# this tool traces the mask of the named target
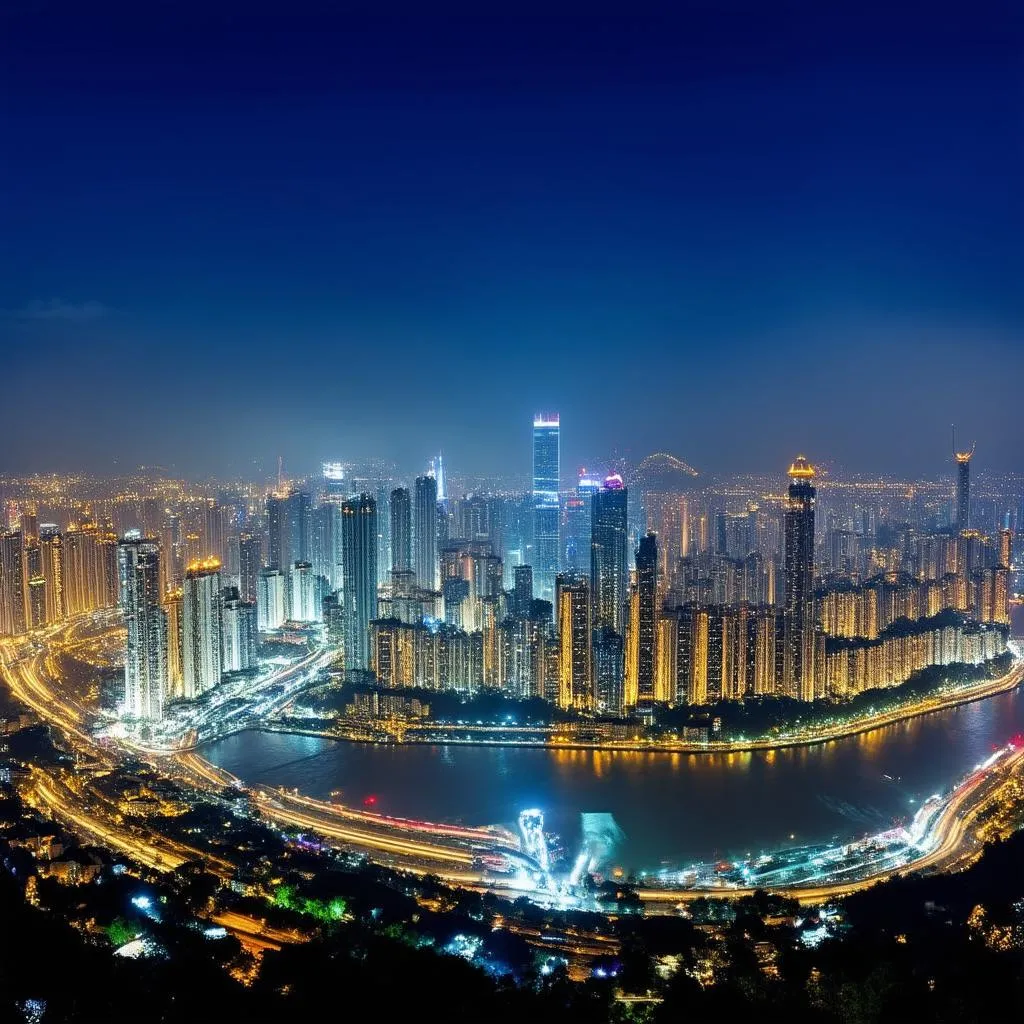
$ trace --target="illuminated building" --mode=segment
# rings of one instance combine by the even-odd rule
[[[658,661],[658,611],[657,588],[658,548],[656,536],[649,532],[640,542],[635,554],[636,566],[636,581],[630,603],[630,618],[627,635],[627,652],[626,681],[627,703],[645,703],[655,700],[655,685]]]
[[[415,530],[413,539],[415,547],[415,567],[418,584],[423,589],[433,591],[439,588],[438,542],[437,533],[437,482],[435,477],[427,475],[415,479]]]
[[[239,590],[241,599],[248,602],[256,602],[258,597],[258,579],[262,564],[262,539],[258,534],[248,533],[242,533],[239,539]]]
[[[324,502],[313,509],[311,515],[310,561],[314,575],[325,580],[330,588],[341,587],[340,560],[340,505],[330,502]],[[298,618],[292,611],[291,618]]]
[[[222,603],[222,667],[224,672],[244,671],[256,667],[257,622],[255,604],[241,600],[238,588],[225,588]]]
[[[409,489],[399,487],[390,492],[390,570],[403,572],[412,569],[412,507]]]
[[[500,687],[503,676],[503,647],[500,626],[501,597],[487,597],[481,603],[481,627],[483,648],[482,653],[482,685],[494,689]]]
[[[813,485],[814,469],[803,456],[798,456],[789,469],[790,482],[784,517],[785,549],[784,612],[783,690],[788,695],[803,700],[813,700],[815,688],[814,659],[815,618],[814,607],[814,507],[816,490]]]
[[[40,576],[33,576],[27,580],[27,598],[28,625],[29,629],[36,629],[46,625],[46,580]]]
[[[221,577],[219,560],[212,558],[191,563],[185,573],[183,584],[183,696],[187,699],[198,698],[221,682],[222,666]]]
[[[627,514],[628,494],[620,476],[614,475],[607,477],[601,489],[593,495],[591,538],[591,587],[596,630],[607,626],[620,635],[624,635],[628,577],[627,558]]]
[[[322,463],[322,475],[324,500],[329,503],[340,504],[347,496],[344,466],[341,462],[334,461]]]
[[[127,634],[124,671],[125,689],[124,715],[131,719],[143,721],[159,721],[163,717],[167,686],[167,618],[160,602],[160,548],[155,540],[142,538],[136,534],[125,537],[118,545],[118,558],[121,604]]]
[[[998,539],[998,565],[1005,568],[1010,568],[1012,564],[1013,538],[1013,532],[1009,527],[1005,527],[999,530]]]
[[[170,699],[183,697],[184,689],[183,662],[183,620],[182,607],[183,593],[181,588],[167,593],[163,596],[163,605],[166,617],[167,628],[167,694]]]
[[[533,420],[533,531],[534,543],[532,561],[537,595],[544,600],[553,601],[555,580],[559,567],[559,527],[560,513],[559,500],[560,478],[560,423],[558,414],[538,414]]]
[[[511,601],[511,612],[513,616],[522,618],[528,616],[534,599],[533,584],[533,571],[531,565],[517,565],[514,570],[514,582]]]
[[[286,492],[270,494],[266,500],[269,545],[268,552],[268,566],[286,571],[296,561],[310,561],[311,508],[310,495],[293,488]]]
[[[580,469],[576,490],[565,500],[563,510],[565,554],[565,568],[571,572],[589,573],[590,563],[591,522],[593,494],[601,487],[600,480],[587,474],[586,469]]]
[[[55,524],[41,524],[39,543],[42,575],[46,582],[46,624],[59,622],[66,616],[63,539]]]
[[[603,627],[593,633],[592,652],[595,696],[598,710],[608,714],[621,715],[626,711],[624,660],[624,646],[622,636],[609,627]]]
[[[263,632],[280,628],[287,619],[287,598],[288,580],[284,572],[278,569],[267,568],[260,571],[257,581],[257,613],[258,629]]]
[[[345,665],[347,669],[369,669],[369,623],[377,615],[377,509],[375,499],[364,493],[342,503],[343,595],[345,611]]]
[[[0,534],[0,635],[17,635],[26,632],[26,609],[25,580],[23,568],[23,552],[22,533],[17,531]]]
[[[312,564],[308,562],[295,562],[288,570],[288,619],[300,622],[316,622],[320,620],[321,608],[321,597],[318,591]]]
[[[974,447],[969,451],[955,451],[955,435],[954,438],[954,458],[957,468],[955,524],[957,531],[964,531],[970,529],[970,462],[974,452]]]
[[[557,575],[556,580],[556,601],[560,657],[559,672],[558,703],[560,707],[585,709],[592,706],[591,649],[591,614],[589,581],[584,577]]]
[[[225,555],[226,521],[230,510],[213,501],[208,501],[203,511],[202,532],[202,548],[208,556],[217,558],[223,562]]]
[[[379,582],[387,580],[391,569],[391,536],[390,493],[389,489],[380,485],[376,490],[375,497],[377,512],[376,520],[377,524],[377,561],[376,578]]]

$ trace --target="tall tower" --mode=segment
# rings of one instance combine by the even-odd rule
[[[560,707],[585,709],[593,707],[591,657],[591,617],[589,581],[583,576],[557,575],[556,580],[556,601],[559,644],[559,674],[558,703]]]
[[[240,595],[242,600],[248,602],[255,602],[257,598],[257,583],[262,563],[262,547],[261,538],[258,534],[242,533],[239,539],[239,565]]]
[[[183,638],[182,646],[183,660],[183,694],[186,699],[196,699],[220,683],[222,671],[222,621],[220,561],[214,558],[191,562],[184,575],[182,606]]]
[[[160,554],[158,542],[130,535],[118,543],[118,562],[121,602],[127,633],[125,656],[125,692],[124,713],[127,718],[145,721],[159,721],[163,716],[167,685],[167,617],[160,603]]]
[[[342,506],[343,570],[343,591],[345,614],[345,668],[365,670],[369,668],[369,623],[377,615],[377,507],[374,498],[365,493],[345,501]]]
[[[554,602],[555,580],[559,566],[559,521],[560,517],[559,498],[560,476],[560,420],[557,414],[536,414],[533,423],[533,491],[534,552],[532,561],[538,598]]]
[[[409,571],[412,567],[411,524],[411,502],[410,493],[407,488],[397,488],[391,491],[390,500],[391,571]]]
[[[815,490],[813,483],[815,470],[801,454],[789,468],[790,481],[784,519],[785,544],[783,629],[784,633],[783,672],[784,693],[808,702],[814,698],[814,648],[815,626],[814,601],[814,561]]]
[[[269,537],[268,564],[272,567],[287,571],[296,561],[310,561],[311,501],[308,493],[292,489],[286,492],[273,494],[266,499]]]
[[[417,582],[420,587],[433,591],[439,588],[438,547],[437,542],[437,479],[430,474],[415,479],[415,566]]]
[[[636,565],[636,587],[630,603],[629,642],[627,646],[630,656],[628,668],[627,695],[640,703],[653,701],[655,696],[655,683],[658,659],[657,644],[658,637],[657,616],[657,578],[658,548],[655,534],[649,532],[641,540],[635,553]]]
[[[620,476],[614,474],[606,478],[600,490],[594,492],[592,499],[591,530],[591,585],[595,629],[609,628],[622,638],[625,633],[625,608],[628,597],[627,539],[628,533],[627,511],[628,505],[628,493]]]
[[[955,428],[953,434],[953,454],[957,469],[956,494],[956,513],[955,526],[958,532],[970,529],[970,462],[975,450],[973,444],[969,451],[957,451],[955,443]]]
[[[25,600],[25,578],[23,566],[23,545],[21,532],[0,533],[0,635],[16,635],[26,632]]]

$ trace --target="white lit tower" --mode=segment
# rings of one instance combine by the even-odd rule
[[[160,601],[160,551],[158,541],[143,538],[134,530],[118,543],[118,564],[121,608],[124,616],[127,634],[125,653],[125,699],[123,709],[126,718],[143,721],[159,721],[163,716],[167,685],[167,618]]]
[[[560,415],[543,413],[535,416],[533,423],[533,510],[534,542],[532,562],[537,597],[554,603],[555,580],[559,570],[560,474]]]

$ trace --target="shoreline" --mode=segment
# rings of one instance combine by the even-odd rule
[[[550,751],[573,750],[619,753],[710,755],[748,753],[816,746],[898,724],[930,714],[973,703],[1012,691],[1024,684],[1024,658],[1016,660],[1010,671],[997,679],[961,689],[929,703],[847,722],[823,732],[805,736],[698,743],[645,741],[592,741],[550,738],[534,741],[519,739],[455,739],[407,737],[400,740],[340,734],[329,730],[282,725],[272,722],[252,725],[197,743],[195,747],[202,747],[244,731],[264,731],[361,744],[387,746],[448,746],[512,747]]]

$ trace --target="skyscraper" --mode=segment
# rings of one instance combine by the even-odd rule
[[[26,632],[25,595],[25,580],[23,568],[23,548],[21,532],[0,533],[0,635],[16,635]]]
[[[563,511],[564,535],[563,539],[565,567],[567,571],[588,574],[590,569],[591,518],[592,511],[593,495],[600,489],[601,483],[599,479],[587,474],[585,469],[580,469],[576,490],[566,499]]]
[[[222,671],[221,577],[219,560],[213,558],[191,563],[185,573],[183,588],[183,690],[185,699],[195,699],[220,683]]]
[[[538,414],[533,420],[533,519],[534,551],[532,559],[536,589],[539,598],[553,602],[555,580],[559,567],[559,529],[560,511],[559,500],[560,478],[560,422],[558,414]]]
[[[622,638],[624,633],[628,578],[627,557],[627,516],[628,494],[620,476],[612,475],[606,478],[601,489],[593,494],[591,522],[591,586],[595,629],[610,628]]]
[[[657,586],[658,546],[654,533],[648,533],[641,539],[635,554],[636,564],[636,584],[630,603],[629,641],[627,645],[629,660],[627,667],[627,702],[648,703],[655,699],[655,683],[658,659]]]
[[[970,526],[970,462],[974,452],[973,446],[970,451],[954,451],[954,457],[957,467],[956,498],[956,515],[955,526],[958,531],[968,530]]]
[[[784,518],[785,545],[783,631],[784,644],[783,659],[783,689],[786,694],[802,700],[813,700],[815,693],[814,641],[815,635],[814,590],[814,569],[815,489],[812,482],[816,471],[801,454],[789,468],[790,482]]]
[[[531,565],[519,565],[514,568],[514,584],[512,593],[511,610],[513,616],[523,618],[529,615],[534,597],[533,582],[533,571]]]
[[[287,599],[288,577],[281,569],[266,568],[260,571],[257,581],[257,621],[260,632],[278,629],[285,622],[287,615]]]
[[[439,586],[439,570],[437,536],[437,482],[435,477],[428,475],[415,479],[415,562],[416,576],[419,586],[427,590],[437,590]]]
[[[559,672],[558,703],[560,707],[586,709],[593,706],[591,654],[591,617],[589,581],[584,577],[559,574],[556,579],[556,600],[559,646]]]
[[[271,494],[266,501],[268,524],[268,565],[287,571],[295,561],[310,561],[311,507],[310,494],[293,489],[286,492]]]
[[[257,598],[257,583],[262,561],[262,545],[261,538],[258,534],[242,533],[239,539],[239,576],[240,584],[239,589],[241,599],[247,602],[255,602]]]
[[[391,571],[406,571],[412,568],[411,523],[411,504],[410,493],[407,488],[395,488],[390,494],[390,511]]]
[[[369,669],[369,622],[376,617],[377,589],[377,509],[375,500],[365,493],[345,501],[342,506],[343,570],[343,593],[345,612],[345,664],[348,669]]]
[[[255,604],[241,600],[237,588],[224,588],[222,605],[222,663],[224,672],[244,671],[256,666],[256,649],[257,629]]]
[[[159,721],[163,716],[167,687],[167,618],[160,604],[160,554],[158,542],[130,534],[118,544],[118,562],[121,602],[127,633],[124,676],[125,682],[124,715],[129,718],[144,721]]]
[[[63,538],[56,524],[40,524],[40,538],[39,542],[41,559],[42,575],[46,582],[46,620],[48,624],[61,621],[66,615]]]

